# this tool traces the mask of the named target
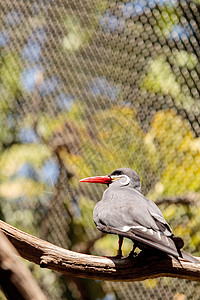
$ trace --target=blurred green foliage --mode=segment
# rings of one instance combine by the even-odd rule
[[[120,17],[119,10],[127,1],[118,4],[114,2],[110,5],[109,1],[86,1],[84,10],[81,6],[82,15],[68,8],[63,11],[62,5],[53,7],[47,12],[40,10],[37,16],[28,16],[29,30],[24,31],[22,23],[12,28],[12,37],[19,47],[16,51],[7,47],[0,47],[0,84],[1,90],[0,115],[0,215],[2,219],[24,230],[74,250],[115,256],[117,247],[117,237],[109,235],[101,237],[96,241],[97,232],[92,219],[92,212],[96,201],[100,200],[103,187],[81,187],[78,181],[82,177],[107,174],[118,167],[126,166],[136,170],[142,181],[144,193],[153,200],[186,195],[192,192],[200,193],[200,140],[196,137],[189,121],[178,114],[177,107],[185,110],[188,114],[200,109],[197,102],[183,86],[183,78],[173,70],[182,67],[185,73],[192,72],[194,77],[198,63],[197,54],[175,47],[169,57],[166,48],[141,59],[145,64],[146,73],[134,75],[132,65],[139,59],[137,51],[124,50],[125,38],[129,40],[127,48],[143,33],[148,26],[132,18],[120,23],[126,25],[124,32],[109,22],[109,13],[114,20],[114,9]],[[200,207],[198,202],[197,205],[170,205],[162,204],[161,208],[167,220],[172,226],[175,234],[182,236],[188,249],[198,254],[200,247],[199,221]],[[45,270],[41,273],[37,267],[30,267],[39,283],[59,299],[80,299],[80,294],[74,294],[75,287],[84,285],[91,299],[104,296],[99,282],[76,281],[59,278],[49,270]],[[156,95],[157,103],[160,96],[172,99],[173,109],[149,108],[148,103],[142,102],[143,109],[150,112],[151,118],[150,126],[143,126],[139,116],[140,96],[137,100],[127,99],[127,91],[135,86],[137,80],[141,94]],[[171,5],[161,5],[160,9],[155,11],[153,30],[157,39],[168,39],[172,29],[181,19],[180,12]],[[45,27],[48,34],[47,44],[43,54],[45,60],[37,62],[36,66],[22,55],[25,43],[30,39],[30,34],[39,27]],[[44,82],[56,74],[60,76],[56,88],[48,95],[48,88],[43,88]],[[65,95],[68,106],[59,108],[57,103],[58,91]],[[125,241],[123,248],[125,255],[130,251],[132,245],[131,241]],[[157,284],[157,280],[146,282],[147,288],[153,288]],[[23,73],[33,67],[24,82]],[[97,35],[100,21],[105,27]],[[39,31],[40,44],[42,44],[42,35]],[[98,51],[92,51],[96,45]],[[48,67],[42,65],[47,61]]]

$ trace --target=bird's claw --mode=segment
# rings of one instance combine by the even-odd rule
[[[131,251],[128,256],[128,258],[133,258],[133,257],[137,256],[137,252],[133,251]]]

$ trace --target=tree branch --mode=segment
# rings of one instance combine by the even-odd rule
[[[169,198],[161,198],[156,200],[155,202],[157,205],[166,204],[176,204],[191,205],[198,205],[200,198],[200,194],[198,193],[192,192],[186,195],[178,196],[177,196]]]
[[[33,278],[30,272],[20,260],[16,255],[19,255],[15,249],[2,232],[0,232],[0,284],[7,298],[11,300],[13,299],[18,300],[45,300],[46,298],[37,284]]]
[[[163,254],[158,256],[153,255],[149,256],[142,254],[135,258],[131,259],[113,259],[89,255],[78,253],[64,249],[19,230],[12,226],[0,220],[0,229],[4,232],[23,258],[27,259],[37,264],[42,268],[48,268],[67,275],[70,276],[102,280],[121,281],[139,281],[151,278],[162,277],[161,276],[182,278],[196,281],[200,281],[200,264],[194,264],[181,259],[180,262]]]

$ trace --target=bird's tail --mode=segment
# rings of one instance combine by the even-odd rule
[[[186,260],[192,263],[196,264],[200,264],[200,258],[198,259],[194,257],[188,253],[182,250],[179,252],[181,253],[181,257]]]
[[[175,244],[180,257],[181,257],[186,260],[193,263],[198,264],[200,264],[200,257],[199,260],[188,253],[182,250],[180,250],[184,245],[184,243],[182,239],[182,238],[172,235],[174,236],[171,237]]]

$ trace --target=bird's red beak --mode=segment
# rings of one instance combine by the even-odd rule
[[[94,183],[109,184],[113,181],[112,180],[111,177],[107,176],[96,176],[94,177],[90,177],[81,179],[80,182],[85,182]]]

